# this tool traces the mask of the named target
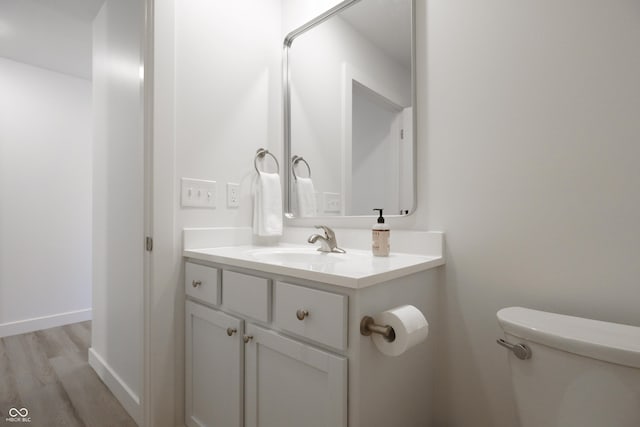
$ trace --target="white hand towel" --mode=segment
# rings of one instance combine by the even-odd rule
[[[312,217],[317,216],[317,211],[316,196],[314,186],[312,180],[309,178],[298,177],[295,184],[297,203],[297,211],[299,217]]]
[[[259,172],[254,194],[254,209],[253,226],[254,234],[261,236],[281,236],[283,231],[282,195],[279,174],[275,173],[271,173]]]

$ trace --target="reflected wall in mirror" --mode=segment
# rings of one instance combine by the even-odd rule
[[[373,215],[373,208],[383,208],[386,215],[405,215],[414,211],[416,194],[415,151],[414,29],[413,20],[414,0],[361,0],[344,2],[289,34],[285,40],[284,60],[285,130],[285,158],[289,158],[286,176],[286,211],[293,217]]]

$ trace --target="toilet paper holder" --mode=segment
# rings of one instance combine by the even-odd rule
[[[389,342],[393,342],[396,337],[394,329],[388,325],[380,325],[376,324],[374,319],[370,316],[364,316],[361,321],[360,326],[360,333],[364,336],[369,336],[373,333],[379,334],[383,336],[385,340]]]

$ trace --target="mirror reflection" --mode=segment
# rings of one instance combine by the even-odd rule
[[[287,211],[294,217],[308,217],[334,215],[373,215],[373,208],[383,208],[386,214],[404,215],[413,211],[415,203],[414,138],[413,41],[412,16],[413,2],[409,0],[361,0],[352,4],[327,18],[323,16],[291,33],[295,39],[285,51],[285,101],[288,107],[285,111],[285,153],[289,159]]]

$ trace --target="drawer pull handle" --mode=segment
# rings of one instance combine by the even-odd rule
[[[236,328],[228,327],[226,330],[226,332],[228,336],[232,336],[233,334],[237,332],[237,330]]]
[[[307,310],[300,309],[296,311],[296,315],[297,319],[302,321],[303,320],[307,317],[309,316],[309,311]]]
[[[243,338],[243,340],[245,344],[252,340],[253,338],[253,336],[251,335],[244,335]]]
[[[194,280],[192,281],[192,285],[195,289],[196,288],[201,285],[202,285],[202,282],[199,280]]]

